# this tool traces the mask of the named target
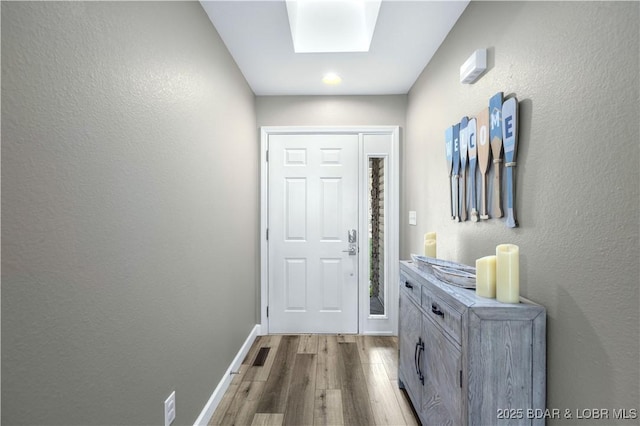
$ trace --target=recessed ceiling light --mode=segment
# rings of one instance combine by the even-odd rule
[[[340,76],[334,72],[330,72],[330,73],[325,74],[322,80],[324,84],[331,85],[336,85],[340,84],[342,80]]]
[[[295,53],[346,52],[368,52],[369,50],[380,7],[382,0],[286,0],[286,4]]]

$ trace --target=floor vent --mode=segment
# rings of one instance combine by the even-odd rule
[[[255,366],[264,366],[265,361],[268,355],[270,348],[268,347],[262,347],[264,348],[260,348],[252,365]]]

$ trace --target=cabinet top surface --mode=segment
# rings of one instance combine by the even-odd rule
[[[430,285],[440,290],[441,293],[445,293],[456,299],[459,302],[468,307],[479,308],[493,308],[522,309],[527,309],[544,310],[544,307],[521,297],[518,304],[503,303],[493,299],[484,298],[477,295],[474,290],[467,289],[446,283],[435,276],[418,268],[412,261],[401,261],[400,270],[406,274],[412,275],[416,278],[420,277]]]

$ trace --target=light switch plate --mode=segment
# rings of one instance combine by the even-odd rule
[[[176,415],[175,398],[175,391],[173,391],[169,397],[165,400],[164,405],[164,417],[165,423],[164,421],[165,426],[169,426],[175,419]]]
[[[417,216],[416,211],[409,211],[409,225],[417,225]]]

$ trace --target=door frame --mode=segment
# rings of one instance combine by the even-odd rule
[[[358,188],[359,206],[358,221],[362,235],[367,214],[364,208],[368,198],[364,189],[368,186],[368,165],[369,157],[377,155],[376,149],[365,151],[365,136],[370,135],[390,135],[390,144],[378,154],[385,156],[386,166],[385,175],[389,177],[385,191],[385,237],[385,281],[387,285],[387,311],[384,317],[373,317],[364,315],[363,304],[369,300],[363,296],[363,288],[368,289],[368,276],[367,272],[368,257],[359,255],[358,310],[358,334],[397,335],[398,325],[398,309],[399,301],[397,281],[399,268],[399,126],[262,126],[261,131],[260,154],[260,277],[260,334],[264,335],[269,334],[269,319],[267,314],[269,283],[267,230],[269,221],[268,214],[269,187],[268,141],[271,134],[357,134],[359,138],[358,147]],[[368,251],[368,238],[358,238],[359,252],[365,255]]]

